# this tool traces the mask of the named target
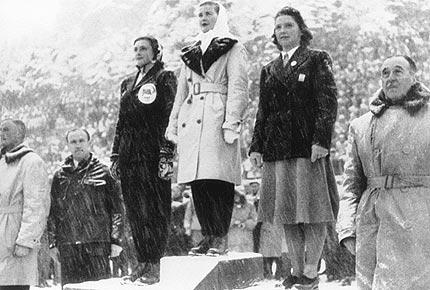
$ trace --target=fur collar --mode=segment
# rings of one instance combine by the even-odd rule
[[[394,103],[389,99],[385,95],[382,89],[378,90],[373,98],[370,103],[370,110],[376,117],[380,117],[385,111],[389,106],[396,105],[401,105],[404,109],[408,111],[411,116],[418,112],[419,110],[427,104],[430,98],[430,91],[427,87],[417,81],[408,91],[405,97],[399,102]]]
[[[14,148],[10,151],[8,152],[4,152],[2,149],[0,152],[0,160],[4,154],[5,159],[5,162],[8,164],[21,159],[22,157],[28,153],[33,152],[33,150],[25,145],[24,144],[20,144]]]
[[[221,56],[225,54],[233,47],[237,40],[229,38],[214,38],[206,50],[204,54],[203,54],[200,46],[201,42],[199,41],[189,46],[187,46],[181,50],[182,54],[181,57],[185,64],[193,71],[201,76],[208,71],[212,64],[218,60]]]

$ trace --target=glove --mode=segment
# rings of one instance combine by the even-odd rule
[[[111,157],[112,165],[111,163],[110,171],[111,175],[116,181],[120,181],[120,173],[118,157],[117,156],[115,157]]]
[[[159,168],[158,175],[161,179],[166,180],[170,180],[173,175],[173,160],[165,156],[161,156],[159,162]]]
[[[168,140],[174,143],[175,144],[179,143],[178,142],[178,138],[177,135],[174,134],[169,132],[166,132],[165,137]]]
[[[233,144],[235,140],[239,138],[239,133],[237,133],[232,130],[228,129],[224,129],[223,132],[225,142],[229,144]]]
[[[263,163],[262,160],[262,154],[258,152],[254,152],[250,153],[250,161],[253,167],[257,168],[261,168]]]
[[[328,155],[328,149],[325,148],[315,144],[311,146],[311,162],[315,162],[317,160],[321,158],[323,158]]]

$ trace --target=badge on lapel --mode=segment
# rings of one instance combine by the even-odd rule
[[[138,94],[138,98],[141,103],[146,104],[150,104],[154,102],[157,93],[155,85],[152,83],[147,83],[149,84],[145,84],[139,89]]]
[[[306,74],[299,74],[298,79],[299,82],[304,82],[306,76],[304,75]]]
[[[291,64],[292,68],[293,67],[298,63],[296,61],[292,61]]]

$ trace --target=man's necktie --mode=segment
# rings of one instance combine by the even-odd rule
[[[135,83],[135,86],[137,86],[142,79],[144,75],[143,69],[140,69],[139,72],[137,79]]]
[[[283,66],[286,67],[289,60],[288,54],[285,54],[283,57]]]

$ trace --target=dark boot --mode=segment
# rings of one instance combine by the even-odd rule
[[[274,274],[274,278],[277,280],[281,280],[281,279],[286,276],[281,275],[283,274],[283,266],[282,259],[279,257],[273,259],[276,264],[276,270]]]
[[[221,255],[226,254],[228,250],[227,247],[227,235],[226,235],[222,237],[213,237],[211,245],[207,252],[207,255],[210,256],[217,256]]]
[[[201,255],[205,255],[208,251],[211,245],[212,241],[212,237],[208,235],[207,235],[203,237],[203,238],[198,244],[196,247],[191,248],[191,249],[188,253],[188,255],[192,256]]]
[[[144,284],[149,285],[157,283],[160,281],[160,266],[159,262],[157,263],[148,263],[149,266],[149,270],[143,275],[138,279],[138,282]]]
[[[300,277],[295,284],[294,284],[292,289],[297,290],[318,290],[319,288],[318,283],[319,285],[319,281],[318,277],[313,278],[309,278],[303,275],[303,276]]]
[[[270,279],[272,275],[272,270],[271,272],[272,266],[272,259],[269,257],[263,257],[263,275],[265,279]]]
[[[144,274],[150,270],[150,266],[149,263],[142,262],[141,264],[140,261],[132,271],[132,273],[128,276],[123,277],[123,281],[125,282],[129,281],[133,282],[144,275]]]

